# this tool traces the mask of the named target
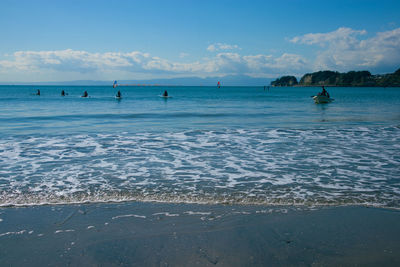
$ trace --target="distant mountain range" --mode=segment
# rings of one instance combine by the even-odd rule
[[[230,75],[232,76],[199,78],[200,77],[189,77],[160,79],[138,80],[118,80],[118,85],[152,85],[175,86],[216,86],[218,81],[220,81],[222,86],[262,86],[269,85],[273,79],[271,78],[254,78],[250,76],[244,75]],[[80,80],[79,80],[74,81],[46,82],[16,82],[0,83],[4,85],[58,85],[83,86],[93,86],[112,85],[113,81]]]

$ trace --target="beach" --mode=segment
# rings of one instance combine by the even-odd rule
[[[122,87],[122,99],[115,99],[116,88],[109,86],[0,86],[0,266],[305,266],[399,265],[400,157],[400,108],[400,91],[396,88],[327,88],[335,102],[316,105],[311,97],[321,89],[308,87],[274,88],[264,92],[263,87],[168,87],[169,98],[160,97],[165,87]],[[80,97],[85,90],[89,93],[87,98]],[[61,89],[68,94],[61,97]],[[40,96],[34,95],[40,89]]]
[[[400,1],[209,1],[154,0],[148,1],[78,1],[0,1],[0,198],[0,266],[144,266],[252,266],[400,266]]]
[[[0,212],[1,223],[0,244],[0,265],[5,266],[78,266],[266,266],[374,266],[378,265],[395,266],[400,263],[400,227],[398,223],[400,216],[399,211],[362,207],[328,207],[312,208],[279,206],[271,207],[259,206],[176,204],[130,202],[128,203],[115,203],[3,208]]]

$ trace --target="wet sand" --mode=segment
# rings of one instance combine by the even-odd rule
[[[362,207],[329,207],[314,209],[301,209],[294,207],[242,206],[146,203],[96,204],[7,208],[0,208],[0,266],[55,266],[194,266],[332,266],[377,265],[400,266],[400,212],[391,210]]]

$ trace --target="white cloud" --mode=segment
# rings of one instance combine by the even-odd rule
[[[306,34],[302,36],[295,37],[289,41],[295,43],[299,43],[311,45],[316,44],[323,46],[328,43],[328,44],[332,42],[345,44],[349,44],[357,42],[356,35],[365,35],[367,31],[363,30],[359,31],[351,29],[352,28],[341,27],[335,31],[327,33],[312,33]]]
[[[279,57],[275,57],[270,55],[254,55],[242,56],[237,53],[218,53],[216,57],[208,61],[207,64],[210,72],[229,74],[244,74],[252,76],[258,76],[268,74],[272,76],[289,73],[294,74],[301,73],[306,69],[307,71],[307,61],[299,55],[291,54],[284,54]]]
[[[125,53],[108,52],[104,53],[92,53],[85,51],[68,50],[48,51],[19,51],[14,53],[12,60],[8,60],[0,61],[0,79],[10,73],[19,74],[26,77],[36,77],[43,76],[42,80],[46,80],[46,74],[52,73],[53,77],[63,77],[68,73],[70,79],[92,79],[95,77],[105,79],[120,78],[119,76],[123,74],[124,78],[159,77],[163,75],[169,77],[173,77],[185,75],[192,76],[228,75],[245,74],[260,77],[274,77],[282,72],[287,73],[288,71],[297,73],[301,73],[306,67],[306,61],[302,56],[291,54],[284,54],[279,57],[274,57],[270,55],[241,55],[237,53],[219,53],[210,58],[205,58],[200,61],[185,63],[171,61],[145,53],[136,51]]]
[[[366,30],[354,30],[350,28],[340,28],[335,31],[327,33],[312,33],[292,38],[290,42],[311,45],[319,45],[322,49],[318,51],[314,64],[314,69],[330,69],[342,71],[346,71],[354,69],[364,69],[373,70],[394,69],[399,67],[400,57],[400,28],[389,31],[377,33],[374,37],[361,39],[366,34]]]
[[[285,53],[279,57],[265,56],[267,55],[246,56],[244,57],[248,63],[250,69],[254,69],[267,70],[271,71],[275,69],[277,71],[281,71],[296,72],[305,68],[307,68],[307,60],[299,55]]]
[[[79,51],[68,49],[67,50],[49,51],[19,51],[14,53],[14,61],[0,61],[0,65],[25,71],[38,71],[42,69],[49,69],[65,71],[88,72],[104,68],[113,68],[134,67],[137,65],[141,65],[145,62],[151,61],[151,57],[145,53],[135,52],[123,54],[110,52],[101,54],[99,53],[91,53],[84,51]]]
[[[241,48],[237,45],[233,45],[222,43],[216,43],[209,45],[207,48],[208,51],[213,52],[225,50],[232,50],[239,49]]]
[[[392,71],[399,68],[400,56],[400,28],[371,35],[367,35],[365,30],[357,30],[343,27],[329,33],[311,33],[295,37],[289,40],[293,43],[317,47],[314,58],[306,58],[300,54],[286,53],[276,56],[266,54],[244,55],[232,50],[240,50],[239,46],[220,43],[211,44],[206,50],[214,52],[211,56],[197,61],[189,62],[189,55],[183,52],[178,56],[186,61],[172,61],[143,52],[135,51],[125,53],[113,52],[97,53],[69,49],[50,51],[18,51],[10,55],[6,55],[7,60],[0,60],[0,81],[40,81],[86,79],[134,79],[166,77],[199,76],[248,75],[256,77],[274,77],[284,75],[294,75],[299,76],[310,71],[328,69],[342,71],[357,70],[361,69],[374,71],[379,73]]]

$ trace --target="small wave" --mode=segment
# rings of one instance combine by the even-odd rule
[[[249,116],[244,114],[218,113],[187,112],[174,112],[162,113],[156,112],[154,113],[120,113],[116,114],[110,113],[83,114],[69,114],[57,115],[35,116],[7,117],[0,117],[0,122],[8,123],[12,122],[16,122],[47,121],[80,121],[88,119],[109,119],[113,120],[122,119],[153,118],[164,118],[162,119],[171,118],[190,118],[201,117],[208,118],[216,117],[214,118],[223,117],[234,117]],[[263,114],[261,113],[252,115],[259,116]]]
[[[137,218],[146,219],[146,216],[142,215],[131,214],[127,214],[125,215],[121,215],[113,217],[112,216],[112,220],[123,218],[132,217]]]
[[[351,128],[290,129],[193,131],[184,131],[157,133],[72,135],[68,136],[10,137],[0,140],[0,206],[7,206],[82,203],[95,202],[148,201],[219,204],[223,203],[269,205],[365,205],[400,208],[400,172],[398,168],[400,161],[400,129],[396,127],[355,127]]]
[[[269,206],[280,206],[305,207],[311,208],[313,207],[336,206],[363,206],[381,208],[395,209],[400,210],[399,203],[388,199],[344,197],[335,199],[325,198],[322,194],[316,198],[302,199],[294,199],[283,197],[258,198],[245,196],[237,197],[223,196],[179,196],[172,194],[159,194],[150,196],[146,194],[104,194],[100,197],[94,197],[89,195],[83,196],[81,194],[78,196],[72,195],[67,198],[60,198],[49,196],[20,196],[19,198],[5,199],[1,199],[0,207],[19,207],[34,206],[57,205],[67,205],[84,204],[107,203],[140,202],[149,202],[179,204],[219,205],[246,205]],[[141,215],[128,214],[123,217],[133,217],[142,218]],[[204,215],[199,213],[193,213],[187,215]],[[165,215],[166,216],[176,216],[175,214]]]
[[[8,232],[4,233],[0,233],[0,237],[11,235],[21,235],[26,233],[28,231],[26,230],[22,230],[20,231]]]
[[[67,229],[65,230],[57,230],[53,233],[55,234],[64,233],[72,232],[75,232],[75,230],[71,229]]]

